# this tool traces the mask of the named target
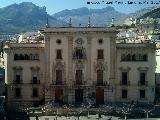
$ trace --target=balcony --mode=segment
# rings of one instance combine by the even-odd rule
[[[86,85],[87,81],[73,81],[73,85],[76,86],[86,86],[87,84]]]
[[[122,81],[124,80],[120,81],[120,85],[123,86],[129,86],[130,85],[130,81],[126,80],[128,81]]]
[[[95,86],[107,86],[107,82],[103,81],[94,81],[93,84]]]
[[[52,85],[57,86],[61,86],[66,85],[66,81],[54,81],[53,80]]]
[[[22,84],[22,80],[13,80],[13,84]]]
[[[139,86],[148,86],[148,81],[145,81],[139,80],[138,83]]]
[[[31,84],[40,84],[40,80],[31,80]]]

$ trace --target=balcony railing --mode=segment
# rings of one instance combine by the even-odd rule
[[[148,86],[148,81],[143,81],[139,80],[138,83],[139,86]]]
[[[126,80],[128,81],[120,81],[120,85],[125,86],[126,86],[130,85],[130,81]]]
[[[73,81],[73,84],[76,85],[86,85],[86,81]]]
[[[105,81],[94,81],[93,84],[95,86],[107,86],[107,82]]]
[[[13,80],[13,84],[22,84],[22,80]]]
[[[31,84],[40,84],[40,80],[31,80]]]
[[[66,85],[66,81],[53,81],[53,83],[52,81],[53,85]]]

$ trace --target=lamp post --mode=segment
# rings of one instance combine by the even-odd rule
[[[110,85],[110,83],[111,82],[107,81],[107,103],[109,100],[109,91],[110,87],[109,89]]]
[[[146,112],[146,119],[148,120],[149,116],[149,113],[154,109],[149,109],[145,110],[144,108],[144,110],[143,110],[145,114]]]
[[[87,110],[87,118],[89,118],[89,109],[91,106],[91,97],[90,88],[88,88],[87,103],[87,108],[86,106]]]

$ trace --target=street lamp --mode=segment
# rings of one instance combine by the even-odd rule
[[[144,111],[145,114],[146,112],[146,117],[148,120],[149,116],[149,113],[154,109],[149,109],[145,110],[144,108],[143,112]]]

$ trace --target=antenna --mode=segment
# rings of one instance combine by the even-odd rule
[[[91,27],[90,16],[89,19],[88,26],[86,27]]]
[[[69,26],[70,27],[72,27],[72,19],[70,17]]]
[[[46,28],[49,28],[48,18],[48,14],[47,16],[46,24]]]
[[[112,18],[111,25],[111,27],[115,27],[114,23],[115,21],[114,22],[115,18]]]

